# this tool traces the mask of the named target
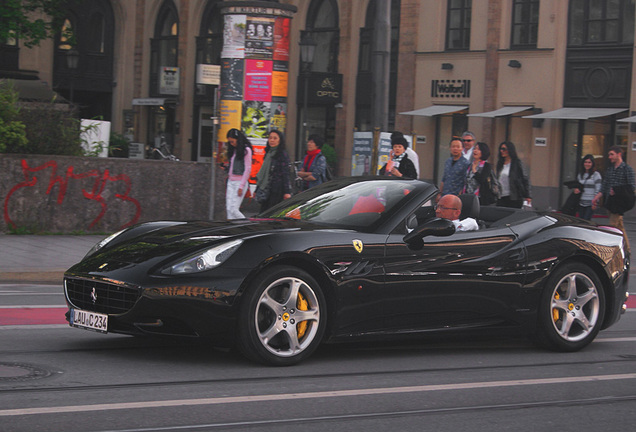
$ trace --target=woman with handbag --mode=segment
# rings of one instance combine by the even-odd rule
[[[226,190],[226,205],[227,219],[241,219],[246,218],[239,209],[248,188],[248,180],[251,172],[252,162],[252,147],[250,142],[243,132],[232,127],[227,133],[226,137],[228,141],[227,154],[229,161],[228,178]]]
[[[517,208],[522,208],[525,199],[529,206],[531,202],[530,189],[530,182],[523,165],[517,154],[515,145],[511,142],[502,142],[499,147],[499,155],[497,165],[497,176],[501,189],[501,195],[497,202],[497,206]]]
[[[499,186],[491,164],[487,160],[490,156],[490,150],[488,144],[479,141],[472,149],[472,160],[471,165],[467,169],[465,185],[464,189],[462,193],[473,194],[477,195],[482,206],[494,204],[499,196]]]
[[[285,142],[283,133],[277,130],[271,130],[269,134],[262,165],[257,175],[257,189],[255,193],[255,198],[261,205],[260,211],[262,212],[284,200],[291,197],[290,160],[285,148]]]

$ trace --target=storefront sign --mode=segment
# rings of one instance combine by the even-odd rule
[[[298,88],[299,92],[299,103],[304,103],[304,86],[306,81],[307,87],[308,103],[314,105],[333,105],[342,102],[342,74],[312,73],[308,75],[300,75]]]
[[[179,87],[180,69],[177,67],[171,67],[161,66],[159,74],[159,93],[169,95],[179,95]]]
[[[270,7],[239,6],[230,6],[222,9],[222,13],[231,14],[244,14],[265,15],[280,16],[293,17],[296,9],[286,9]]]
[[[466,98],[470,97],[470,80],[432,80],[431,97],[452,98]]]
[[[547,138],[535,137],[535,146],[547,146]]]

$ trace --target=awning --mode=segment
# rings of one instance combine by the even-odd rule
[[[636,116],[631,116],[633,117],[629,117],[617,120],[617,122],[623,122],[636,123]]]
[[[538,119],[562,119],[585,120],[592,118],[603,117],[610,116],[628,110],[624,108],[562,108],[556,110],[534,115],[527,116],[523,116],[523,118]]]
[[[168,103],[175,103],[176,101],[172,99],[160,98],[132,98],[132,105],[145,106],[159,106],[164,105]]]
[[[433,105],[428,107],[412,111],[398,113],[402,115],[423,116],[433,116],[451,113],[464,110],[469,106],[440,105]]]
[[[492,111],[481,113],[469,114],[466,116],[484,117],[491,118],[498,117],[507,116],[518,113],[524,111],[529,110],[535,108],[532,106],[506,106],[499,109]]]

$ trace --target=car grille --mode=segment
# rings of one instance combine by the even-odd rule
[[[66,296],[71,305],[79,309],[108,314],[120,314],[129,311],[140,297],[140,291],[138,288],[107,282],[89,279],[75,278],[64,278],[65,286]]]

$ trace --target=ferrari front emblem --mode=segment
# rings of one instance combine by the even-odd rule
[[[361,240],[356,239],[352,241],[354,248],[358,253],[362,253],[363,248],[363,244]]]

